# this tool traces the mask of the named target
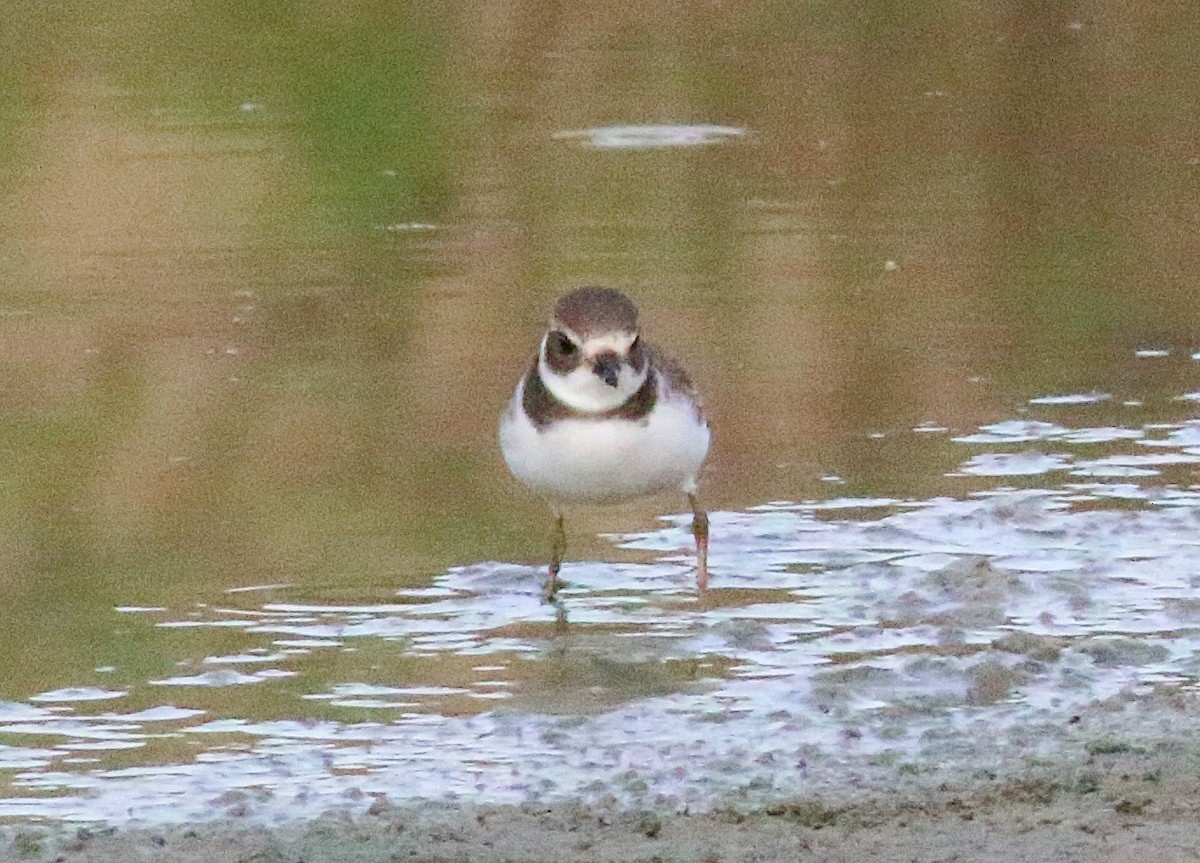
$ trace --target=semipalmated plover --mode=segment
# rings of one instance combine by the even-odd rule
[[[559,298],[536,356],[519,382],[499,425],[500,446],[510,471],[523,484],[548,499],[556,522],[545,596],[553,601],[565,547],[564,508],[569,505],[618,503],[662,491],[677,490],[686,494],[693,512],[692,530],[697,550],[697,586],[702,593],[707,587],[708,518],[697,497],[697,481],[710,445],[710,430],[698,393],[682,367],[646,344],[639,334],[637,308],[623,293],[610,288],[584,287]]]

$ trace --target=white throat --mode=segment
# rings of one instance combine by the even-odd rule
[[[616,386],[610,386],[593,372],[593,358],[603,350],[617,349],[618,355],[624,357],[633,338],[623,338],[624,344],[615,344],[612,335],[601,338],[587,340],[582,347],[584,358],[578,367],[566,374],[556,373],[547,363],[545,357],[545,337],[539,353],[538,371],[546,387],[556,399],[572,409],[587,413],[601,413],[618,408],[630,399],[645,382],[649,371],[649,364],[639,372],[623,361],[620,368]]]

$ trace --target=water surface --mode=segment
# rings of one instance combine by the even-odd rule
[[[1198,85],[1187,5],[1062,10],[770,4],[683,10],[613,3],[594,13],[546,4],[253,11],[213,4],[166,11],[129,0],[40,11],[0,36],[13,65],[0,79],[0,484],[0,582],[0,815],[99,819],[204,817],[240,807],[267,815],[361,805],[362,794],[520,800],[546,795],[602,794],[702,804],[738,788],[785,789],[852,751],[875,765],[947,763],[959,742],[1133,702],[1146,687],[1193,685],[1198,355]],[[559,290],[593,281],[621,286],[641,304],[647,335],[686,362],[706,394],[716,431],[704,495],[714,514],[712,597],[695,598],[682,501],[664,499],[573,519],[564,634],[537,597],[550,526],[543,506],[505,474],[494,425]]]

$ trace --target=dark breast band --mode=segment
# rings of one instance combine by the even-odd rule
[[[522,405],[524,411],[536,428],[542,430],[554,422],[562,419],[601,420],[616,418],[637,422],[645,420],[657,402],[657,374],[652,368],[640,388],[623,404],[607,411],[599,412],[585,412],[574,409],[557,399],[546,386],[538,371],[538,363],[536,357],[524,379]]]

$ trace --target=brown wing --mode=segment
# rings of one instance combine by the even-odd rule
[[[656,368],[663,381],[669,388],[687,395],[694,403],[697,415],[707,422],[707,416],[702,397],[686,370],[673,359],[656,348],[647,346],[650,353],[652,365]]]

